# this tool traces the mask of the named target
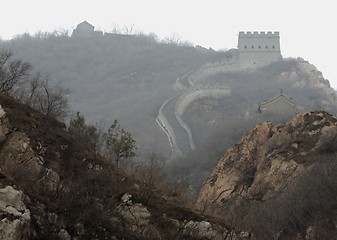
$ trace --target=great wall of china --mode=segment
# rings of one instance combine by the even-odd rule
[[[174,86],[177,90],[178,94],[164,102],[160,108],[158,113],[157,122],[161,128],[167,135],[173,152],[175,156],[182,156],[195,148],[192,132],[188,126],[183,120],[182,117],[188,105],[195,101],[206,97],[221,98],[231,94],[231,89],[227,86],[223,84],[213,85],[209,84],[204,81],[213,75],[223,72],[230,71],[240,71],[249,68],[257,68],[269,64],[274,61],[282,60],[280,48],[280,39],[279,32],[239,32],[238,44],[238,48],[231,51],[231,57],[214,63],[206,63],[197,70],[188,72],[180,78],[177,78]]]
[[[180,78],[176,78],[175,87],[180,93],[164,102],[161,106],[158,113],[157,122],[161,129],[166,133],[174,156],[182,156],[195,148],[192,132],[182,118],[187,106],[193,102],[206,97],[221,98],[231,94],[230,88],[226,87],[227,86],[201,84],[197,83],[203,79],[219,72],[230,71],[240,69],[240,66],[236,64],[230,65],[227,63],[217,63],[211,64],[209,63],[204,65],[196,71],[191,71]]]

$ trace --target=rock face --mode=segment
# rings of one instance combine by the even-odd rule
[[[318,69],[312,64],[311,64],[307,61],[301,58],[297,58],[297,64],[299,72],[307,75],[307,82],[306,84],[313,88],[321,89],[325,92],[327,96],[331,97],[331,99],[329,99],[333,102],[337,100],[333,97],[334,93],[334,89],[330,87],[330,84],[328,80],[324,78],[322,72],[318,71]],[[304,79],[302,76],[301,80],[302,79],[301,83],[298,83],[297,87],[298,86],[304,85],[306,83],[302,80]]]
[[[284,72],[279,75],[280,80],[288,83],[292,88],[297,89],[305,88],[309,89],[313,89],[321,93],[320,98],[316,98],[308,101],[318,102],[315,104],[319,104],[321,108],[327,110],[332,109],[332,106],[337,102],[336,95],[334,89],[330,87],[329,80],[323,78],[323,74],[312,64],[305,60],[301,58],[297,58],[295,67],[292,71]]]
[[[7,187],[0,189],[0,239],[12,240],[16,240],[27,239],[30,234],[31,229],[30,224],[31,219],[30,216],[30,211],[28,210],[23,202],[24,195],[21,191],[15,190],[12,186],[7,186]]]
[[[302,112],[294,117],[284,125],[273,126],[271,122],[266,122],[259,124],[248,133],[242,136],[239,142],[229,149],[213,170],[204,184],[199,194],[197,202],[198,207],[202,210],[223,216],[234,209],[236,211],[244,206],[250,208],[260,203],[271,202],[281,197],[290,199],[289,195],[293,186],[298,184],[299,180],[310,173],[314,171],[316,167],[321,167],[327,159],[334,159],[337,148],[337,119],[333,116],[325,112],[316,111],[314,112]],[[329,164],[337,165],[330,160]]]
[[[337,137],[337,119],[325,112],[302,112],[284,125],[273,126],[271,122],[265,122],[258,125],[247,134],[243,136],[237,144],[229,149],[211,173],[202,188],[200,192],[197,204],[201,207],[207,207],[215,203],[220,203],[239,195],[247,199],[264,200],[271,198],[278,192],[283,190],[287,185],[292,183],[297,176],[308,170],[313,162],[311,157],[320,153],[336,151],[334,150]]]
[[[237,233],[222,226],[209,221],[196,219],[192,220],[183,220],[183,221],[169,217],[164,214],[161,220],[161,224],[169,234],[170,238],[175,239],[202,239],[217,240],[250,239],[243,233]],[[147,239],[163,239],[159,230],[156,226],[156,224],[151,223],[152,213],[142,204],[133,202],[131,193],[125,193],[121,199],[121,203],[116,207],[115,211],[116,217],[111,219],[111,224],[116,224],[119,222],[125,224],[130,231]]]

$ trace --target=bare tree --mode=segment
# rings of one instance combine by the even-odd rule
[[[37,101],[35,106],[32,106],[36,109],[42,113],[48,116],[54,117],[58,119],[63,119],[67,114],[68,108],[67,95],[69,94],[69,90],[65,89],[58,85],[54,86],[55,87],[50,87],[47,79],[46,81],[42,82],[42,85],[41,90],[38,95],[37,93],[36,99]]]
[[[59,84],[51,87],[49,84],[49,76],[42,74],[39,72],[34,75],[29,74],[32,68],[31,64],[30,64],[21,60],[11,60],[13,53],[10,51],[2,50],[0,53],[0,92],[7,93],[24,103],[46,115],[62,120],[66,117],[68,110],[68,105],[67,96],[70,90],[62,88]]]
[[[48,116],[50,116],[60,120],[62,120],[67,116],[68,112],[68,105],[67,96],[70,91],[61,87],[60,85],[50,86],[49,81],[49,75],[43,74],[37,71],[37,73],[29,77],[26,82],[18,84],[14,91],[12,91],[11,95],[23,103],[28,105],[34,109]]]
[[[11,51],[7,51],[3,50],[0,53],[0,91],[3,92],[10,93],[10,92],[15,86],[19,84],[20,80],[29,75],[29,73],[32,68],[32,67],[29,63],[21,61],[22,60],[14,60],[12,61],[10,60],[13,54]]]
[[[38,95],[43,83],[45,78],[47,78],[47,76],[39,72],[37,72],[37,73],[27,78],[27,81],[24,82],[19,84],[18,85],[15,89],[15,90],[11,92],[11,95],[21,102],[28,105],[33,108],[36,104],[37,96]]]

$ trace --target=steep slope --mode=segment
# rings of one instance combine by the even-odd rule
[[[6,95],[0,93],[0,235],[0,239],[12,240],[25,239],[198,239],[231,239],[236,236],[236,239],[243,239],[244,233],[238,234],[217,219],[202,215],[192,208],[185,205],[178,199],[159,189],[154,190],[150,185],[132,178],[105,159],[90,153],[65,131],[65,125],[41,114],[18,102]]]
[[[284,125],[273,126],[269,121],[259,124],[241,138],[238,143],[229,149],[213,170],[202,187],[197,202],[199,208],[209,213],[215,213],[238,227],[253,232],[258,239],[272,239],[273,235],[277,239],[335,239],[337,232],[335,224],[337,208],[336,195],[337,191],[335,183],[337,179],[335,171],[337,167],[337,118],[325,112],[317,111],[313,112],[303,112],[298,114]],[[311,234],[312,238],[307,237]]]

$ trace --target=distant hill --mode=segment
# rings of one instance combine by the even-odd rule
[[[95,122],[105,118],[107,124],[111,124],[114,119],[118,119],[133,135],[139,144],[139,149],[149,149],[156,145],[164,148],[168,147],[167,139],[155,122],[156,115],[161,104],[166,100],[177,93],[173,85],[177,78],[194,69],[198,69],[203,63],[216,61],[223,58],[224,53],[190,46],[184,46],[176,44],[158,42],[152,36],[142,35],[103,34],[99,35],[79,36],[70,37],[66,35],[41,34],[36,36],[23,35],[9,41],[0,42],[0,48],[11,49],[15,57],[31,63],[37,71],[49,74],[52,82],[59,82],[62,86],[70,89],[70,107],[75,112],[80,111],[88,121]]]

